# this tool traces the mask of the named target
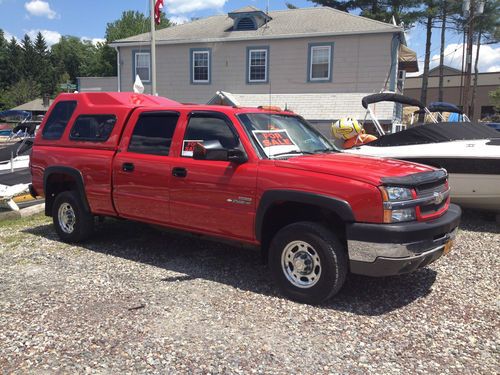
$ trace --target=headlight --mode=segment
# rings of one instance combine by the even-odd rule
[[[412,191],[410,189],[399,187],[384,187],[385,191],[387,195],[387,200],[390,201],[400,201],[409,200],[413,199]]]
[[[404,222],[416,220],[416,212],[414,207],[408,208],[404,208],[396,209],[392,208],[390,202],[397,202],[410,201],[414,198],[412,190],[407,188],[399,187],[392,187],[380,187],[384,203],[384,222],[389,223]]]

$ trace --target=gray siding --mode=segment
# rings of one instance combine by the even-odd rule
[[[118,77],[78,77],[78,90],[81,92],[101,92],[118,91]]]
[[[183,102],[205,103],[219,90],[243,94],[268,93],[344,93],[357,92],[370,93],[380,91],[388,79],[391,66],[391,42],[393,33],[313,38],[302,38],[279,40],[270,40],[201,44],[196,43],[183,45],[158,45],[157,50],[157,82],[159,95]],[[332,82],[311,83],[307,80],[309,43],[334,43]],[[253,46],[269,46],[270,71],[268,84],[246,84],[247,48]],[[211,48],[212,56],[211,83],[206,85],[191,85],[190,80],[190,48]],[[149,51],[149,47],[146,43],[143,47],[120,47],[121,91],[132,91],[133,79],[132,66],[133,52],[140,49]],[[150,92],[150,85],[145,85],[146,92]]]

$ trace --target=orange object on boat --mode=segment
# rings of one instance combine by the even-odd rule
[[[369,134],[363,133],[362,133],[358,135],[358,136],[350,138],[343,143],[343,148],[345,149],[349,149],[353,147],[360,146],[371,142],[377,140],[377,137],[374,136]]]

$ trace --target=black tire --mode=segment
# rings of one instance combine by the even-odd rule
[[[347,252],[333,232],[321,224],[312,222],[298,222],[285,227],[276,234],[271,243],[269,251],[269,266],[275,282],[285,296],[298,302],[310,304],[319,304],[334,296],[342,287],[345,281],[348,270]],[[302,278],[295,278],[293,274],[293,262],[286,262],[286,254],[292,253],[297,258],[301,249],[307,263],[314,262],[313,258],[317,260],[318,255],[320,261],[306,279],[311,279],[311,286],[300,287],[293,284],[302,282]],[[299,248],[299,245],[294,245],[295,240],[311,245]],[[289,264],[288,270],[281,264]],[[298,267],[295,273],[301,276]]]
[[[78,193],[73,191],[66,191],[57,195],[54,202],[52,211],[53,223],[56,231],[61,240],[65,242],[72,243],[81,242],[89,238],[93,231],[94,227],[94,218],[92,214],[86,210]],[[72,226],[66,226],[59,220],[59,212],[62,206],[70,207],[74,214],[74,221]]]

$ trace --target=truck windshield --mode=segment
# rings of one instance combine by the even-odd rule
[[[255,146],[259,149],[260,153],[269,158],[296,156],[307,154],[312,154],[334,152],[339,151],[329,141],[302,118],[295,116],[279,114],[255,113],[245,113],[237,116],[251,138]]]

